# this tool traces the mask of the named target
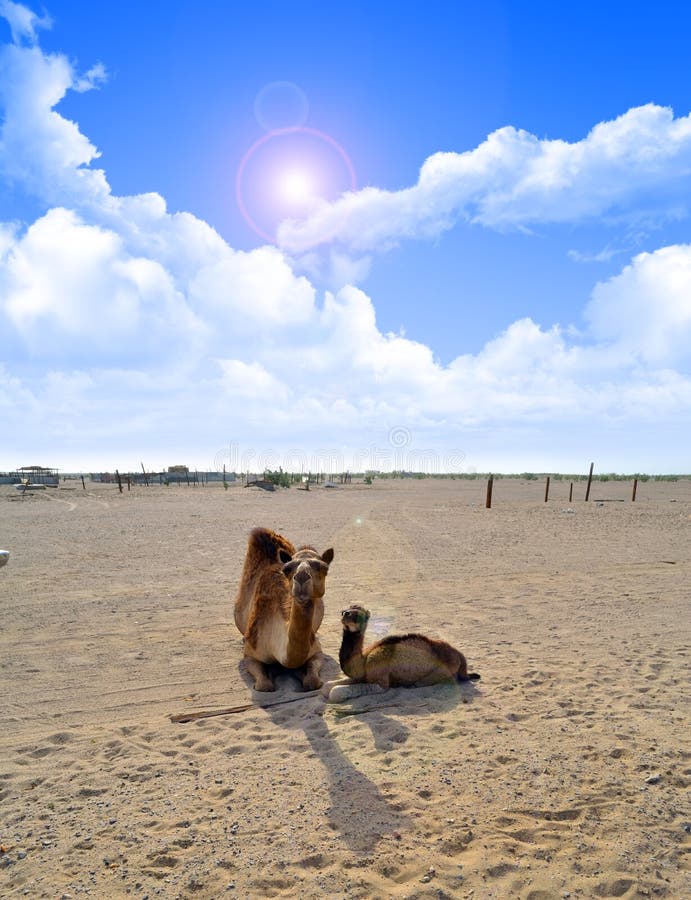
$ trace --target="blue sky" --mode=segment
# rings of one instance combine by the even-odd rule
[[[594,459],[599,471],[688,472],[691,431],[691,191],[691,82],[688,59],[691,13],[683,3],[426,3],[319,5],[312,3],[48,3],[46,7],[0,2],[0,469],[37,462],[71,470],[187,464],[201,468],[424,468],[440,471],[581,471]]]

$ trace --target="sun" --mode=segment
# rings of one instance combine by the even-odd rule
[[[314,199],[316,191],[316,187],[313,179],[307,171],[300,169],[287,169],[280,174],[278,180],[278,187],[280,195],[284,202],[296,205],[309,203]]]
[[[238,207],[247,224],[266,242],[277,244],[277,231],[282,221],[306,219],[323,204],[335,201],[343,192],[357,190],[356,177],[352,162],[344,149],[330,135],[312,128],[301,126],[272,130],[256,141],[245,153],[235,174],[235,196]]]

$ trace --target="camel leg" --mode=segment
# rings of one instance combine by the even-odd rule
[[[246,662],[247,670],[254,679],[254,689],[258,691],[265,692],[275,691],[275,686],[271,678],[268,673],[267,667],[261,662],[250,657],[246,657]]]
[[[378,693],[382,693],[386,690],[380,685],[371,683],[343,683],[332,686],[328,695],[328,703],[335,703],[343,702],[347,700],[354,699],[367,695]]]
[[[302,681],[303,689],[307,691],[315,690],[321,687],[323,683],[320,677],[320,673],[324,659],[322,653],[318,653],[306,662],[306,664],[301,671],[300,676]]]

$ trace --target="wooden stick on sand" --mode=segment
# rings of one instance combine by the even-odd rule
[[[255,709],[263,709],[296,702],[310,698],[320,693],[318,690],[308,692],[296,697],[267,704],[261,704],[251,703],[233,707],[223,708],[215,710],[203,710],[174,714],[170,716],[171,722],[178,723],[184,723],[204,718],[233,714]]]

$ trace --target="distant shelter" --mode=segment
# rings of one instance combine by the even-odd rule
[[[0,484],[19,484],[23,483],[38,484],[42,484],[51,487],[57,487],[59,483],[59,476],[57,468],[47,467],[35,465],[19,467],[16,471],[7,473],[0,473]]]

